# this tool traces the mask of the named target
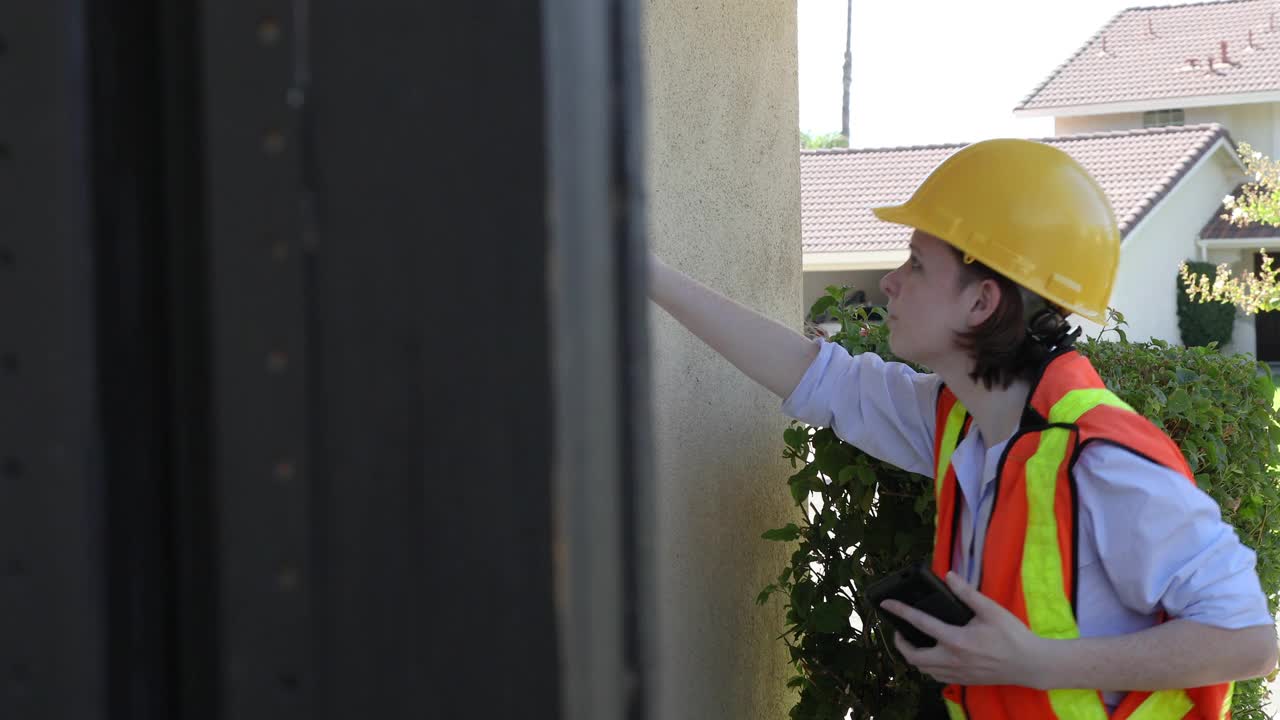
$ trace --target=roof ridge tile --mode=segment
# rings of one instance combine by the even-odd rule
[[[1122,105],[1155,110],[1166,100],[1171,108],[1190,99],[1257,94],[1266,99],[1280,89],[1280,54],[1276,53],[1274,31],[1267,31],[1269,10],[1273,18],[1278,8],[1272,0],[1210,0],[1182,4],[1138,5],[1119,11],[1013,107],[1015,113],[1060,113],[1067,109]],[[1088,49],[1112,40],[1108,59],[1098,59]],[[1158,29],[1155,42],[1138,28],[1154,21]],[[1246,44],[1246,30],[1253,31],[1254,37]],[[1234,50],[1228,51],[1223,44],[1228,42]],[[1261,27],[1264,36],[1256,36]]]
[[[1065,60],[1061,63],[1031,92],[1020,101],[1015,110],[1024,108],[1027,104],[1056,78],[1060,73],[1099,39],[1107,29],[1113,25],[1124,15],[1134,9],[1129,8],[1119,11],[1114,15],[1082,45]]]
[[[1211,130],[1215,132],[1226,132],[1220,123],[1212,122],[1188,125],[1097,131],[1066,135],[1025,138],[1034,142],[1049,144],[1064,141],[1116,137],[1187,133],[1202,133]],[[883,146],[852,148],[826,148],[816,149],[802,148],[799,153],[810,156],[829,155],[847,155],[945,149],[959,149],[974,143],[968,142],[896,146]],[[1230,2],[1243,0],[1224,0]]]
[[[1122,12],[1139,11],[1146,11],[1193,7],[1212,5],[1219,5],[1238,4],[1258,2],[1265,3],[1267,0],[1202,0],[1198,2],[1190,2],[1178,4],[1153,5],[1133,6],[1127,8]]]
[[[800,153],[808,155],[835,155],[856,154],[876,152],[923,150],[954,148],[959,149],[972,143],[960,142],[962,143],[940,143],[920,145],[866,147],[852,148],[802,148]]]

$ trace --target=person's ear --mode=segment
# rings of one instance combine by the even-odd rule
[[[1000,303],[1002,296],[1002,290],[994,279],[986,278],[971,286],[975,291],[972,295],[972,300],[969,310],[969,327],[979,327],[993,315]]]

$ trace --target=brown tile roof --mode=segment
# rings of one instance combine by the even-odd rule
[[[1232,239],[1275,238],[1280,237],[1280,228],[1256,223],[1250,223],[1244,226],[1236,226],[1221,217],[1227,212],[1224,204],[1217,210],[1203,228],[1199,236],[1203,239]],[[1233,192],[1234,196],[1239,197],[1242,186],[1238,186]]]
[[[1280,90],[1280,8],[1274,0],[1231,0],[1171,6],[1141,7],[1123,10],[1015,108],[1024,110],[1260,92]],[[1226,42],[1228,62],[1223,62],[1222,43]]]
[[[870,149],[802,150],[800,162],[802,239],[804,253],[877,251],[905,249],[911,232],[902,227],[881,221],[872,215],[871,207],[904,202],[931,170],[964,145],[936,145],[904,148]],[[1220,138],[1229,138],[1225,130],[1217,124],[1084,134],[1041,139],[1071,154],[1095,177],[1109,197],[1124,235],[1128,232]]]

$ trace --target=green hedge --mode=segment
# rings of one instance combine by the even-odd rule
[[[1177,310],[1180,333],[1182,341],[1186,346],[1204,346],[1214,342],[1219,346],[1225,345],[1231,340],[1236,307],[1229,303],[1194,302],[1186,293],[1186,284],[1179,275],[1177,279]],[[1187,261],[1187,266],[1193,278],[1203,275],[1213,278],[1216,272],[1216,266],[1206,262]]]
[[[843,720],[848,712],[854,720],[915,718],[937,700],[938,686],[903,662],[859,591],[881,574],[927,558],[931,551],[934,506],[929,480],[876,460],[838,439],[830,430],[793,425],[784,432],[784,455],[797,470],[787,481],[792,498],[801,511],[796,523],[764,533],[765,539],[796,544],[790,562],[756,600],[762,604],[777,596],[787,606],[784,635],[796,672],[787,685],[800,691],[789,716],[796,720]],[[1280,429],[1270,374],[1248,356],[1225,356],[1208,347],[1172,347],[1163,342],[1129,343],[1119,331],[1120,343],[1086,339],[1079,344],[1114,393],[1168,432],[1184,451],[1199,483],[1221,506],[1224,517],[1258,555],[1258,571],[1274,614],[1280,583],[1280,530],[1272,509],[1280,507],[1280,490],[1274,470],[1280,463]],[[853,353],[875,352],[888,360],[897,360],[888,349],[886,328],[868,321],[864,309],[840,310],[843,289],[833,288],[813,308],[814,315],[833,309],[840,317],[843,330],[832,339]],[[1264,683],[1258,679],[1237,685],[1234,717],[1243,720],[1263,718]],[[864,627],[852,627],[847,618],[856,612]]]

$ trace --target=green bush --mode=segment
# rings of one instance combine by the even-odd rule
[[[1177,312],[1181,339],[1186,346],[1205,346],[1215,341],[1220,347],[1231,341],[1236,306],[1225,302],[1197,302],[1188,297],[1186,284],[1180,274],[1177,280]],[[1217,267],[1211,263],[1187,261],[1186,264],[1193,277],[1203,276],[1214,277]]]
[[[882,574],[925,560],[931,552],[934,504],[929,480],[877,460],[838,439],[830,430],[793,424],[784,433],[784,455],[798,471],[787,480],[791,495],[801,512],[798,522],[763,533],[765,539],[796,544],[790,563],[756,599],[761,605],[776,595],[786,603],[786,626],[781,638],[787,643],[796,673],[787,684],[800,692],[789,716],[795,720],[844,720],[915,718],[938,704],[939,686],[903,662],[859,591]],[[1174,348],[1163,342],[1129,343],[1122,333],[1123,318],[1115,314],[1118,342],[1087,340],[1078,343],[1112,391],[1169,433],[1182,448],[1200,485],[1221,505],[1223,516],[1258,555],[1258,571],[1274,614],[1280,588],[1280,528],[1273,509],[1280,507],[1280,491],[1274,471],[1280,463],[1280,417],[1272,405],[1276,392],[1268,370],[1246,356],[1223,356],[1214,347]],[[828,294],[814,305],[811,316],[832,310],[843,324],[834,340],[852,353],[875,352],[888,360],[896,360],[887,345],[887,328],[870,321],[864,308],[842,309],[843,288],[828,288]],[[1264,684],[1258,679],[1237,685],[1234,717],[1244,720],[1263,718]],[[856,612],[861,628],[847,621]]]

